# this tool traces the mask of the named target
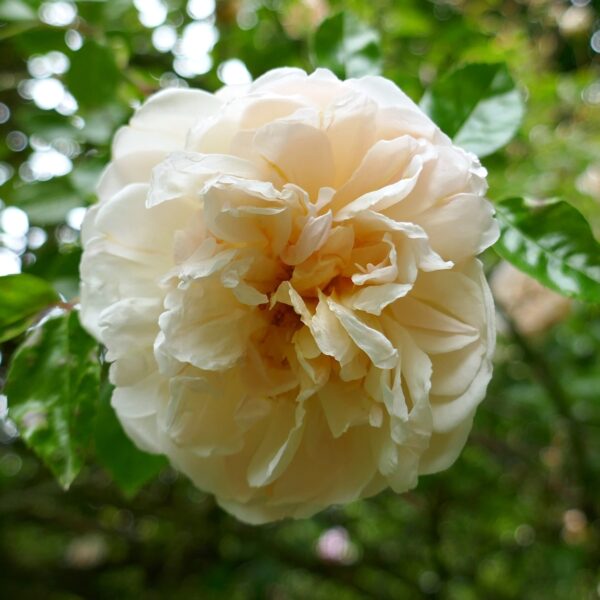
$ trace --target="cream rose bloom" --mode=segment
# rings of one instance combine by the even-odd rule
[[[214,494],[221,506],[246,522],[261,523],[289,516],[306,517],[328,506],[373,495],[388,487],[400,493],[416,486],[418,477],[451,466],[463,446],[492,371],[491,359],[494,347],[493,302],[476,255],[496,240],[497,230],[491,206],[485,198],[486,173],[474,156],[455,146],[393,82],[376,76],[341,81],[324,69],[309,75],[293,68],[270,71],[247,87],[225,88],[215,95],[197,90],[165,90],[151,97],[115,136],[112,160],[98,186],[99,203],[88,212],[83,228],[81,321],[106,346],[115,390],[111,401],[127,433],[142,450],[164,454],[200,488]]]

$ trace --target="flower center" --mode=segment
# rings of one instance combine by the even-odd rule
[[[278,328],[290,330],[292,332],[298,329],[302,326],[300,316],[294,311],[293,307],[281,302],[276,302],[272,307],[268,304],[259,305],[259,309],[263,311],[271,326]]]

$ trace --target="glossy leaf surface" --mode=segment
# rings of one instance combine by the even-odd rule
[[[564,201],[536,206],[529,205],[523,198],[512,198],[497,204],[497,217],[501,227],[501,236],[494,249],[504,258],[529,275],[556,292],[582,301],[596,304],[600,303],[600,245],[593,235],[589,225],[581,213]]]
[[[503,147],[513,138],[521,123],[524,113],[524,104],[522,96],[504,63],[492,63],[490,64],[468,64],[453,71],[436,81],[422,99],[421,106],[444,132],[457,144],[481,157],[489,155]]]
[[[0,342],[13,338],[25,331],[35,320],[39,313],[48,307],[60,301],[60,297],[49,282],[32,275],[24,274],[0,276]]]
[[[90,444],[93,431],[93,422],[98,398],[100,370],[97,344],[81,327],[77,313],[73,311],[48,320],[33,331],[13,356],[4,393],[8,399],[9,412],[26,444],[32,448],[51,470],[64,488],[68,488],[83,466],[85,453]]]

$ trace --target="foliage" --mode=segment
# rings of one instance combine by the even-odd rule
[[[524,114],[523,99],[504,63],[477,64],[472,63],[455,70],[435,82],[421,100],[421,106],[455,143],[481,157],[491,154],[506,145],[515,136]]]
[[[4,341],[18,336],[34,323],[39,313],[51,305],[60,301],[59,296],[50,284],[44,280],[31,275],[23,274],[19,275],[6,275],[0,278],[0,289],[2,289],[2,296],[0,300],[0,341]]]
[[[8,421],[0,413],[0,596],[26,598],[419,598],[594,598],[600,588],[600,526],[597,490],[600,486],[600,406],[598,402],[600,331],[600,249],[595,237],[600,231],[600,67],[590,39],[600,16],[598,4],[557,0],[516,1],[326,0],[211,0],[77,1],[3,0],[0,9],[0,259],[0,290],[0,383],[8,399]],[[254,529],[236,522],[166,466],[163,459],[140,452],[125,435],[112,412],[102,350],[80,327],[77,316],[79,237],[82,209],[94,201],[94,187],[110,152],[110,139],[138,102],[160,87],[191,85],[213,91],[221,84],[283,66],[325,66],[346,77],[380,72],[398,83],[457,143],[478,154],[486,167],[502,233],[496,252],[550,288],[578,300],[568,320],[533,338],[525,337],[507,314],[503,316],[494,379],[463,455],[450,471],[424,480],[416,491],[401,497],[386,493],[375,499],[325,511],[313,519]],[[483,258],[492,277],[498,258],[492,253]],[[69,491],[64,494],[45,465]]]
[[[499,254],[556,292],[592,303],[600,304],[600,245],[595,239],[584,217],[574,208],[566,202],[550,203],[539,206],[529,206],[519,197],[500,202],[497,207],[497,214],[502,230],[502,235],[496,249]]]
[[[93,438],[96,457],[99,464],[105,468],[126,497],[134,497],[143,485],[156,476],[168,465],[165,457],[152,455],[138,450],[126,435],[120,425],[115,412],[110,405],[110,398],[112,391],[112,386],[105,382],[98,403],[95,418]]]
[[[5,391],[11,402],[11,414],[24,440],[44,461],[56,476],[63,487],[68,488],[79,472],[83,463],[83,450],[89,442],[92,429],[93,413],[98,396],[99,376],[100,369],[96,355],[97,347],[95,341],[81,328],[75,311],[49,319],[32,330],[13,356],[8,374],[8,379]]]
[[[316,31],[314,37],[314,56],[313,61],[316,65],[331,69],[340,78],[357,77],[368,75],[379,74],[381,67],[380,38],[378,32],[356,18],[352,13],[340,12],[322,22]]]

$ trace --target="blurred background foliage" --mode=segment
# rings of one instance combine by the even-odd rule
[[[104,398],[98,416],[106,425],[94,444],[99,461],[86,467],[65,494],[44,466],[23,445],[0,398],[0,598],[335,599],[375,598],[514,599],[590,599],[600,597],[600,310],[558,297],[490,255],[488,265],[500,312],[496,373],[463,455],[447,473],[422,479],[417,490],[401,497],[386,492],[375,499],[325,511],[314,519],[255,528],[238,523],[161,462],[137,454],[118,428]],[[144,97],[160,88],[189,85],[213,91],[223,84],[247,82],[273,67],[327,64],[333,42],[320,22],[343,11],[343,26],[364,33],[365,55],[418,102],[427,87],[456,63],[506,61],[526,98],[528,109],[518,135],[507,147],[483,160],[490,172],[490,198],[499,199],[511,195],[566,199],[584,213],[598,237],[600,226],[600,5],[597,0],[218,0],[147,0],[73,1],[0,0],[0,274],[31,272],[51,282],[67,302],[78,295],[79,230],[86,205],[94,201],[94,185],[110,153],[110,138]],[[0,384],[16,344],[11,340],[0,347]]]

